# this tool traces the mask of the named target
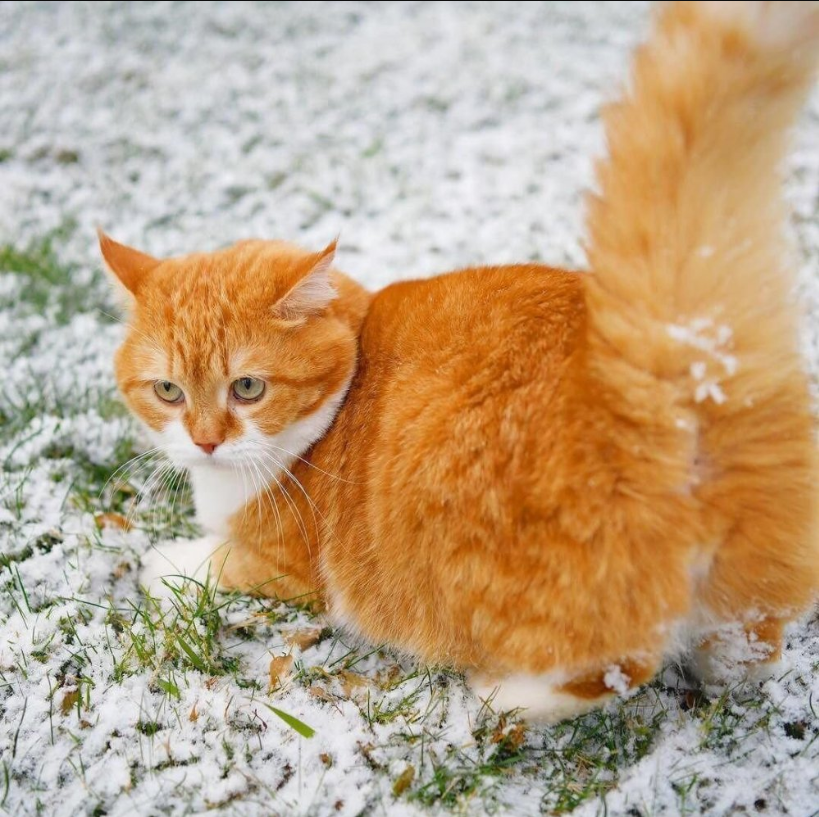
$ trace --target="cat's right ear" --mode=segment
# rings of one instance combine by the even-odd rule
[[[134,298],[151,273],[162,261],[113,240],[98,228],[99,247],[107,269],[111,274],[119,288],[124,289],[127,294],[126,301]]]

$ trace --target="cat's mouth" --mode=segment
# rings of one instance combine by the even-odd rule
[[[185,458],[183,465],[189,469],[196,469],[200,468],[213,469],[234,469],[238,468],[240,464],[237,459],[229,455],[216,456],[215,454],[208,455],[203,453],[201,456],[194,455]]]

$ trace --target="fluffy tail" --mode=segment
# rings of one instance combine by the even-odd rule
[[[708,412],[737,410],[791,381],[799,369],[796,308],[792,301],[793,280],[782,238],[783,216],[780,170],[788,132],[810,88],[819,55],[819,2],[676,2],[662,5],[650,39],[636,54],[630,93],[603,114],[610,154],[598,167],[599,194],[590,203],[588,250],[592,273],[587,280],[589,372],[617,415],[645,424],[647,417],[680,428],[699,423]]]

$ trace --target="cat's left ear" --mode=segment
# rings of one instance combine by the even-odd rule
[[[161,261],[128,246],[118,243],[105,234],[102,230],[98,229],[99,246],[107,269],[115,278],[117,283],[124,287],[131,296],[136,296],[140,288],[153,270],[160,265]]]
[[[337,244],[337,240],[333,240],[323,251],[312,256],[304,268],[305,272],[294,285],[273,307],[274,316],[285,321],[300,322],[309,316],[322,312],[339,295],[332,283],[331,272]]]

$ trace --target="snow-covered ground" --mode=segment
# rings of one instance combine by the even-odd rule
[[[603,814],[819,814],[819,625],[815,617],[790,631],[781,677],[722,696],[716,690],[688,690],[674,669],[630,701],[555,729],[525,729],[480,707],[455,674],[414,666],[334,633],[305,612],[268,602],[218,597],[170,614],[148,607],[138,592],[136,564],[153,539],[190,533],[189,502],[178,485],[155,486],[151,504],[134,508],[132,492],[146,478],[142,471],[105,483],[140,445],[114,398],[110,355],[121,333],[99,272],[94,227],[157,255],[213,248],[243,237],[285,237],[318,248],[340,233],[339,265],[371,286],[460,266],[537,258],[564,265],[582,266],[582,193],[602,144],[597,108],[624,78],[628,50],[645,31],[646,3],[303,2],[291,3],[6,3],[0,4],[0,524],[0,813],[71,815],[197,813],[217,807],[230,814],[416,814],[430,811]],[[801,267],[800,295],[807,308],[804,337],[811,370],[819,373],[819,96],[815,95],[796,135],[787,185]]]

